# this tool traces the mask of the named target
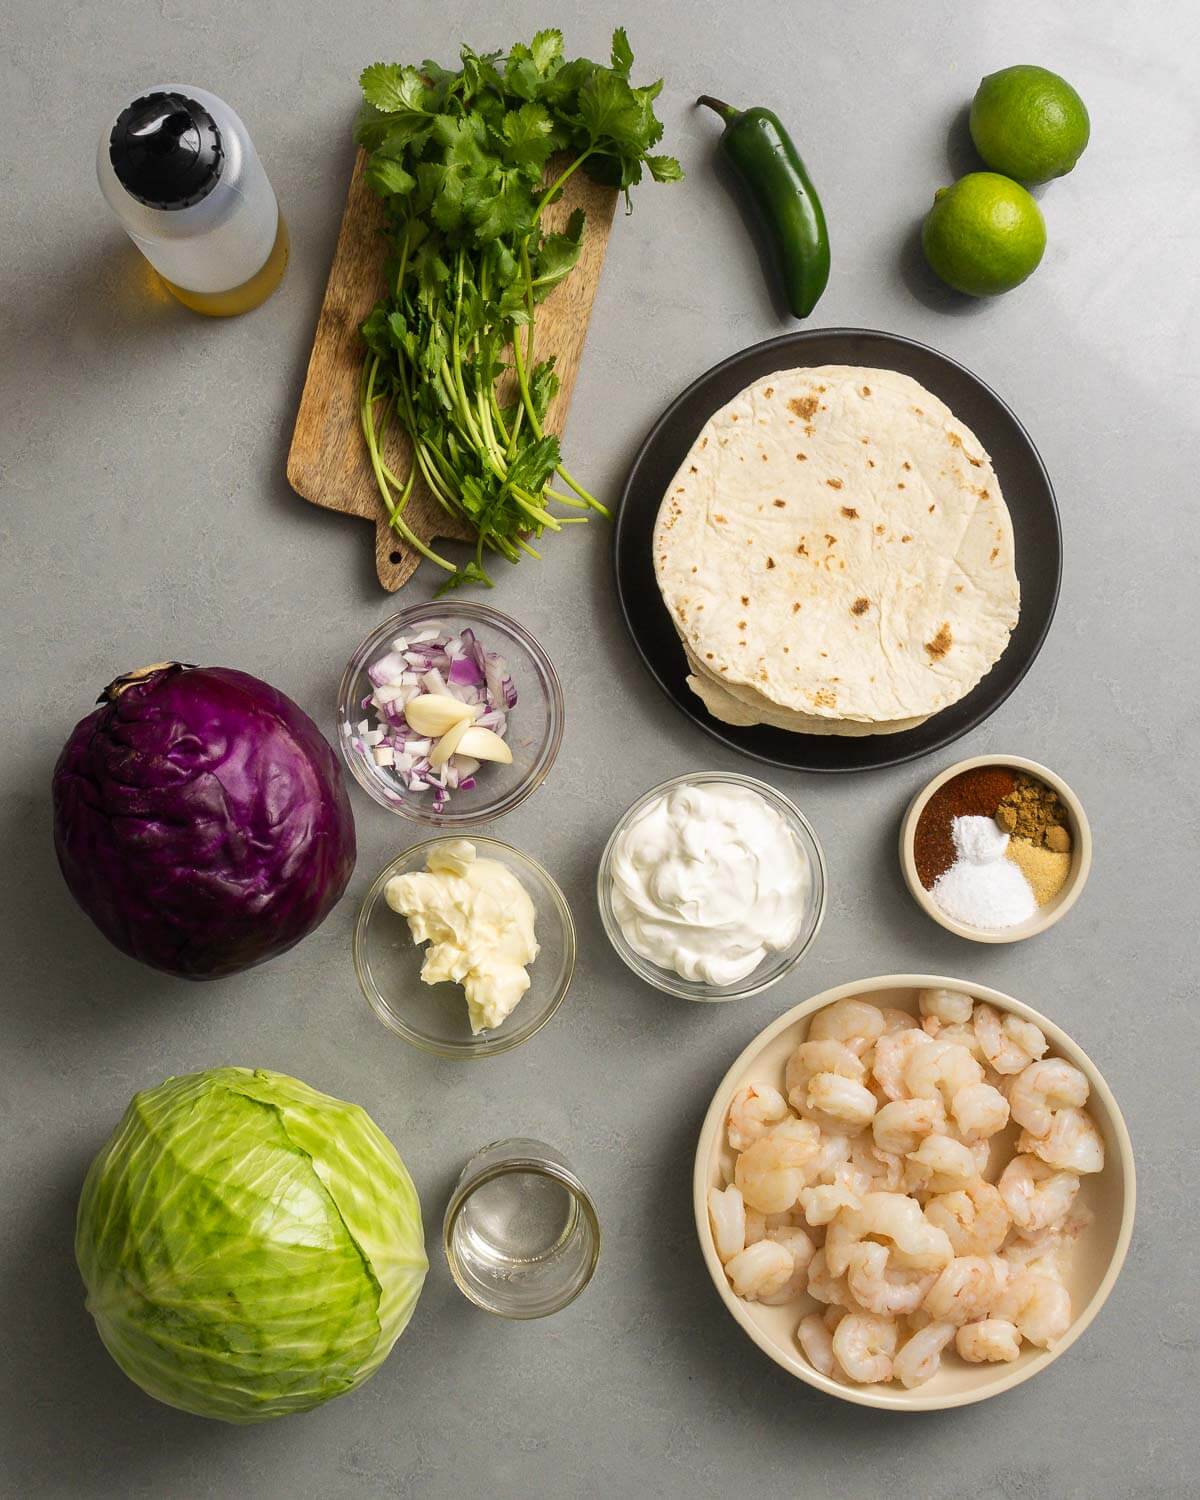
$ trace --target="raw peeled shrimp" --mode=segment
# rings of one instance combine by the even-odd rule
[[[850,1250],[847,1274],[847,1284],[853,1298],[866,1310],[882,1316],[893,1317],[913,1312],[922,1304],[935,1281],[935,1273],[896,1269],[889,1266],[889,1252],[887,1246],[874,1241],[861,1241]]]
[[[1063,1170],[1084,1174],[1099,1172],[1104,1166],[1104,1143],[1098,1127],[1087,1112],[1080,1108],[1068,1107],[1055,1112],[1049,1132],[1044,1137],[1035,1137],[1028,1131],[1023,1131],[1017,1142],[1017,1151],[1031,1153],[1048,1165]]]
[[[1062,1059],[1054,1058],[1033,1062],[1015,1078],[1009,1091],[1008,1100],[1014,1121],[1036,1137],[1046,1136],[1050,1132],[1056,1112],[1071,1107],[1079,1108],[1086,1103],[1090,1090],[1087,1078],[1080,1069]]]
[[[728,1138],[730,1146],[734,1151],[742,1152],[760,1138],[775,1124],[783,1120],[788,1114],[788,1103],[779,1091],[767,1084],[749,1084],[738,1091],[731,1102],[728,1119]]]
[[[939,1270],[953,1259],[953,1250],[946,1233],[926,1220],[919,1204],[913,1199],[897,1193],[873,1192],[865,1195],[858,1210],[844,1210],[831,1227],[825,1244],[830,1266],[837,1272],[839,1263],[847,1259],[852,1242],[869,1238],[892,1242],[895,1266],[917,1270]],[[833,1252],[829,1247],[836,1231],[850,1237]]]
[[[984,1081],[963,1087],[953,1096],[950,1112],[961,1136],[967,1144],[988,1139],[1003,1129],[1008,1122],[1010,1110],[1009,1101],[994,1087]]]
[[[1027,1270],[1013,1278],[997,1300],[991,1312],[995,1318],[1013,1323],[1024,1338],[1039,1346],[1049,1348],[1065,1334],[1070,1325],[1072,1313],[1070,1297],[1065,1287],[1055,1279]]]
[[[938,1040],[963,1046],[980,1064],[986,1067],[987,1060],[980,1046],[972,1023],[946,1025],[926,1020],[924,1029]]]
[[[1035,1024],[1013,1014],[1001,1015],[995,1008],[981,1001],[975,1008],[973,1018],[974,1030],[985,1057],[992,1068],[999,1074],[1016,1074],[1044,1055],[1048,1047],[1047,1039]]]
[[[765,1214],[789,1211],[797,1201],[800,1189],[806,1184],[806,1164],[818,1153],[819,1133],[814,1125],[795,1120],[782,1122],[754,1143],[738,1157],[735,1167],[735,1182],[748,1206]]]
[[[739,1189],[732,1185],[722,1190],[711,1188],[708,1197],[708,1205],[715,1247],[723,1265],[746,1248],[746,1215],[743,1197]]]
[[[1010,1362],[1018,1358],[1020,1350],[1020,1334],[1013,1322],[996,1318],[989,1318],[958,1328],[955,1337],[955,1346],[960,1357],[971,1363],[994,1362]]]
[[[826,1250],[822,1248],[817,1250],[809,1264],[807,1288],[809,1295],[818,1302],[850,1308],[853,1304],[844,1275],[833,1275],[828,1266]]]
[[[880,1012],[884,1021],[883,1035],[893,1035],[905,1030],[920,1028],[920,1024],[917,1018],[907,1011],[896,1008],[885,1007]]]
[[[843,1184],[819,1184],[800,1190],[799,1199],[808,1226],[817,1227],[829,1224],[843,1208],[858,1208],[862,1197]]]
[[[808,1267],[817,1249],[808,1235],[801,1227],[789,1226],[768,1231],[767,1240],[781,1245],[789,1251],[793,1260],[792,1274],[775,1292],[759,1293],[758,1300],[767,1305],[781,1305],[796,1299],[806,1291]]]
[[[911,1389],[926,1382],[939,1371],[942,1352],[955,1336],[955,1324],[943,1321],[932,1321],[908,1338],[893,1361],[893,1374],[907,1388]]]
[[[919,1013],[926,1020],[933,1020],[942,1025],[961,1025],[971,1020],[973,1005],[972,997],[959,991],[943,988],[934,988],[921,990],[917,996]]]
[[[748,1247],[730,1259],[725,1268],[734,1290],[740,1296],[749,1301],[759,1300],[780,1290],[794,1274],[794,1260],[791,1251],[785,1246],[769,1239],[764,1239]]]
[[[1003,1289],[1007,1275],[989,1257],[975,1256],[957,1257],[942,1270],[923,1301],[924,1307],[936,1321],[959,1325],[985,1318]]]
[[[748,1246],[770,1236],[775,1229],[794,1226],[797,1222],[792,1212],[765,1214],[755,1209],[745,1208],[745,1244]]]
[[[1068,1258],[1079,1236],[1095,1220],[1092,1211],[1077,1200],[1065,1219],[1050,1228],[1037,1231],[1014,1230],[1002,1247],[1001,1254],[1013,1272],[1031,1269],[1063,1281],[1067,1267]]]
[[[820,1315],[813,1313],[802,1319],[796,1331],[797,1340],[805,1356],[814,1369],[826,1376],[832,1376],[834,1369],[834,1359],[831,1333]]]
[[[858,1057],[883,1034],[885,1023],[881,1011],[870,1003],[847,997],[817,1012],[809,1025],[808,1038],[813,1041],[830,1039],[843,1043]]]
[[[1063,1281],[1063,1269],[1059,1257],[1060,1241],[1056,1232],[1030,1241],[1016,1234],[1003,1249],[1001,1255],[1009,1269],[1011,1278],[1026,1272],[1033,1272],[1057,1281]]]
[[[791,1107],[799,1109],[806,1099],[810,1080],[820,1073],[833,1073],[860,1083],[864,1076],[864,1066],[857,1056],[839,1041],[829,1039],[803,1042],[793,1051],[785,1067],[785,1090]]]
[[[823,1128],[846,1131],[857,1131],[869,1123],[875,1114],[877,1103],[875,1096],[862,1084],[832,1072],[817,1073],[810,1081],[802,1111],[808,1118],[815,1119]]]
[[[879,1149],[865,1134],[852,1142],[849,1165],[864,1191],[877,1191],[896,1192],[900,1190],[904,1167],[904,1160],[895,1153]]]
[[[851,1145],[848,1137],[841,1134],[822,1136],[818,1152],[808,1167],[818,1183],[830,1184],[836,1181],[838,1169],[850,1160]]]
[[[882,1383],[891,1379],[893,1372],[892,1358],[898,1341],[898,1328],[892,1319],[868,1313],[851,1313],[840,1321],[832,1337],[832,1350],[838,1365],[848,1378],[860,1384]]]
[[[1011,1215],[997,1187],[978,1178],[960,1189],[932,1197],[925,1207],[926,1220],[947,1232],[956,1256],[993,1254],[1000,1249],[1010,1228]]]
[[[911,1170],[905,1173],[914,1190],[926,1190],[936,1195],[964,1188],[979,1176],[979,1167],[972,1148],[943,1134],[930,1134],[924,1138],[917,1150],[906,1154]]]
[[[857,1231],[853,1221],[862,1209],[866,1194],[856,1208],[844,1210],[829,1224],[823,1249],[829,1276],[843,1278],[847,1271],[851,1253],[862,1237]]]
[[[1076,1174],[1054,1168],[1030,1155],[1018,1154],[1005,1166],[996,1186],[1016,1229],[1033,1232],[1054,1228],[1067,1217],[1079,1188],[1079,1179]]]
[[[962,1088],[982,1082],[983,1071],[981,1066],[966,1048],[954,1043],[934,1040],[926,1047],[916,1049],[909,1058],[904,1073],[904,1081],[911,1096],[928,1098],[939,1097],[947,1108],[952,1107],[953,1098]]]
[[[876,1041],[873,1053],[872,1068],[874,1078],[888,1099],[896,1100],[912,1096],[905,1082],[905,1071],[914,1052],[931,1044],[933,1040],[921,1029],[909,1029],[883,1035]]]
[[[832,1334],[840,1322],[848,1313],[850,1309],[848,1307],[835,1304],[826,1305],[824,1312],[821,1316],[827,1330]]]
[[[916,1149],[921,1139],[932,1132],[945,1126],[945,1113],[940,1099],[910,1099],[889,1101],[876,1113],[871,1123],[872,1133],[877,1149],[893,1154],[903,1155]]]

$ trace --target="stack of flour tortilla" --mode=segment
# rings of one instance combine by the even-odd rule
[[[883,369],[826,366],[778,372],[751,385],[711,418],[691,448],[660,506],[653,542],[656,577],[691,667],[688,683],[714,717],[734,725],[766,724],[803,733],[854,735],[893,733],[913,727],[965,696],[999,659],[1019,616],[1012,525],[990,459],[977,438],[939,399],[910,377]]]

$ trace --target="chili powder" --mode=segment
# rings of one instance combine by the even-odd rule
[[[994,817],[1000,804],[1016,787],[1015,773],[1001,766],[984,766],[963,772],[940,787],[928,801],[919,819],[914,833],[913,854],[918,876],[924,888],[930,889],[941,874],[953,865],[956,855],[952,834],[953,819],[963,816]]]

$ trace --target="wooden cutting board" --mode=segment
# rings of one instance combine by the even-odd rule
[[[312,503],[371,521],[375,526],[376,567],[381,584],[392,592],[404,584],[422,559],[391,529],[370,467],[359,422],[359,385],[364,348],[357,330],[383,292],[382,269],[386,257],[381,200],[363,182],[364,152],[358,151],[287,461],[287,479],[298,494]],[[555,355],[560,388],[544,425],[561,435],[581,355],[618,195],[578,172],[568,182],[559,201],[545,211],[546,228],[560,230],[576,207],[584,211],[587,223],[577,266],[538,308],[535,359]],[[419,479],[404,513],[407,524],[428,544],[438,537],[466,539],[469,533],[442,510]],[[392,472],[407,476],[412,450],[402,432],[390,430],[386,446]]]

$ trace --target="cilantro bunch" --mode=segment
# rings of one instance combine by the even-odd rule
[[[662,82],[639,88],[630,83],[632,53],[623,29],[613,35],[610,65],[564,58],[561,32],[547,29],[505,54],[462,49],[457,73],[427,60],[419,67],[375,63],[361,73],[362,107],[354,137],[367,150],[366,181],[384,201],[390,250],[386,271],[388,291],[361,327],[367,347],[360,388],[360,417],[374,475],[394,529],[414,549],[450,573],[445,589],[469,582],[488,583],[485,552],[517,562],[522,552],[539,556],[530,540],[587,515],[552,513],[552,505],[574,512],[605,509],[562,465],[557,438],[542,427],[558,387],[553,358],[534,362],[537,306],[570,272],[579,258],[585,219],[576,211],[562,233],[544,233],[541,215],[577,170],[628,192],[647,170],[656,181],[677,181],[683,174],[675,158],[650,153],[663,131],[652,107]],[[459,569],[416,536],[403,517],[418,474],[448,514],[467,521],[476,538],[474,558]],[[406,478],[397,477],[384,457],[385,433],[393,421],[410,437],[414,458]],[[511,371],[508,396],[497,385]]]

